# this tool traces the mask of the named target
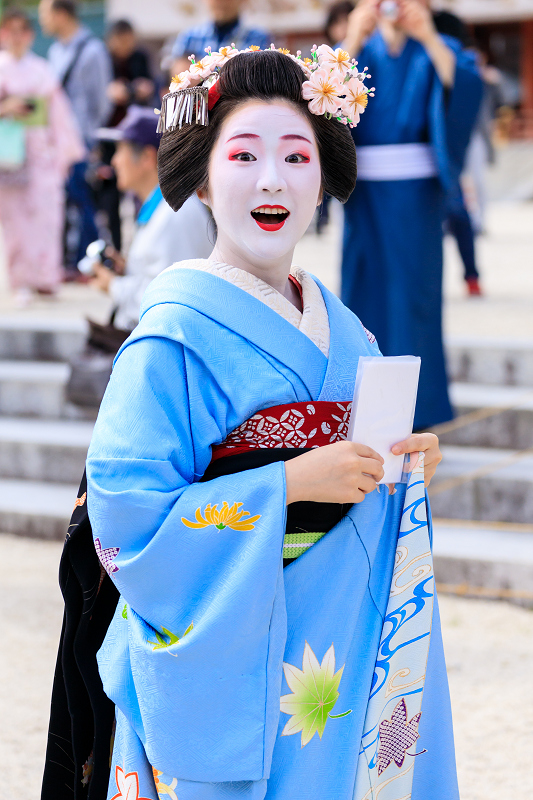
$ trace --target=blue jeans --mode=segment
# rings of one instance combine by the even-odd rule
[[[90,188],[86,180],[85,175],[87,168],[87,162],[77,162],[72,168],[71,174],[66,183],[66,195],[67,203],[77,207],[79,214],[78,242],[76,252],[76,263],[85,256],[87,246],[99,237],[95,221],[95,209]]]
[[[478,278],[479,274],[476,267],[475,254],[474,233],[470,217],[465,207],[461,210],[454,210],[448,214],[447,222],[449,230],[456,240],[463,263],[465,280],[468,278]]]
[[[447,198],[446,219],[445,223],[449,232],[456,240],[460,255],[463,262],[465,281],[469,278],[479,278],[479,273],[476,266],[475,245],[475,236],[470,216],[465,204],[462,192],[459,187],[457,190]]]

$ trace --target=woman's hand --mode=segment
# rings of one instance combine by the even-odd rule
[[[94,265],[94,276],[90,282],[91,287],[98,289],[104,292],[109,292],[111,283],[114,279],[115,276],[113,272],[102,264],[98,263]]]
[[[287,494],[287,504],[299,501],[306,501],[340,503],[361,503],[366,495],[374,490],[383,476],[383,458],[371,448],[357,443],[342,441],[316,449],[285,462]]]
[[[379,16],[379,0],[360,0],[357,4],[356,8],[351,12],[348,18],[348,27],[346,37],[342,46],[353,58],[357,55],[367,39],[373,32],[378,24]]]
[[[451,88],[454,83],[455,75],[456,57],[452,49],[448,47],[435,28],[430,8],[419,0],[398,0],[400,14],[396,24],[404,31],[406,35],[420,42],[424,47],[441,81],[445,87]]]
[[[427,487],[435,473],[437,467],[442,459],[442,455],[440,450],[438,437],[434,434],[430,433],[423,433],[419,434],[414,434],[405,440],[394,445],[391,450],[394,455],[398,455],[410,453],[417,453],[421,451],[425,453],[424,464],[424,484]]]
[[[0,116],[13,117],[22,117],[29,112],[27,101],[22,98],[13,95],[6,98],[0,102]]]
[[[404,31],[407,36],[422,43],[426,42],[436,35],[436,31],[430,9],[418,0],[398,0],[399,14],[397,21],[397,25]]]
[[[115,105],[122,106],[127,105],[131,98],[130,91],[124,80],[118,79],[110,82],[107,87],[106,92],[108,99],[112,101]]]

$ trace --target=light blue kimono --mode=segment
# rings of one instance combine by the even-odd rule
[[[285,471],[283,462],[198,483],[211,460],[211,447],[260,409],[292,402],[352,399],[358,356],[379,354],[356,317],[321,285],[331,329],[329,359],[305,335],[264,304],[221,278],[183,267],[162,273],[150,286],[144,300],[140,324],[120,351],[98,418],[87,461],[88,509],[99,556],[122,595],[98,659],[104,690],[117,706],[117,725],[108,798],[206,800],[235,797],[253,800],[360,800],[355,790],[358,759],[371,739],[368,711],[376,659],[390,644],[384,617],[392,619],[389,595],[406,487],[400,484],[395,495],[374,491],[316,544],[283,571],[282,550],[286,518]],[[406,759],[414,769],[412,800],[454,800],[458,799],[448,692],[436,602],[418,738]],[[299,727],[298,680],[313,673],[321,688],[322,725]],[[419,591],[422,607],[434,598],[428,580]],[[413,520],[415,506],[407,497],[405,519]],[[220,511],[228,503],[226,517],[216,517]],[[429,631],[419,637],[428,645]],[[379,800],[393,799],[385,791]]]

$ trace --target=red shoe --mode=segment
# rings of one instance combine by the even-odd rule
[[[466,278],[467,292],[469,296],[484,296],[479,282],[479,278],[475,277]]]
[[[53,296],[57,295],[58,291],[58,289],[54,288],[37,288],[36,292],[40,295],[45,296]]]

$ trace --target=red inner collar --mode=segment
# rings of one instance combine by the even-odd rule
[[[291,274],[289,274],[288,278],[291,283],[297,288],[300,298],[302,307],[302,313],[303,311],[304,306],[303,295],[303,289],[301,285],[297,279]]]

